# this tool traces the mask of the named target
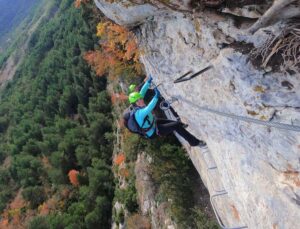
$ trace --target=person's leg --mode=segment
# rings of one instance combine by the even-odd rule
[[[188,141],[191,146],[196,146],[202,143],[203,142],[199,140],[191,134],[184,128],[182,123],[180,122],[175,121],[171,120],[157,120],[157,122],[158,134],[163,136],[171,133],[174,131],[175,131],[187,141]]]
[[[188,141],[191,146],[196,146],[200,144],[201,143],[200,140],[199,140],[185,129],[182,125],[178,125],[176,129],[174,130],[187,141]]]
[[[158,131],[158,135],[163,136],[167,135],[173,132],[175,127],[174,126],[178,125],[178,122],[172,120],[164,119],[157,119],[156,122],[157,127]]]

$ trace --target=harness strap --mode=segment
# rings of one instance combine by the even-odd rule
[[[149,131],[151,128],[152,130],[152,128],[154,124],[154,118],[151,124],[151,121],[150,123],[149,116],[146,116],[141,126],[141,128],[144,132],[145,130],[145,133]],[[146,122],[147,121],[150,126],[146,128],[143,127]]]
[[[141,133],[142,131],[145,136],[146,137],[147,137],[146,133],[153,128],[154,124],[155,124],[155,120],[153,119],[152,123],[150,122],[148,114],[144,119],[142,125],[140,127]],[[136,111],[139,109],[141,109],[140,107],[136,106],[131,106],[130,109]],[[150,126],[146,128],[143,127],[146,122],[147,121]],[[139,127],[139,125],[136,119],[135,119],[135,115],[134,118],[137,124]]]

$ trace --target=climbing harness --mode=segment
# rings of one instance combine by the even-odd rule
[[[135,114],[137,110],[141,109],[141,107],[134,106],[130,106],[129,108],[124,111],[123,116],[124,124],[129,131],[140,135],[143,137],[148,138],[147,133],[148,131],[152,129],[155,124],[154,119],[151,123],[148,116],[145,117],[141,126],[138,123],[135,117]],[[144,125],[147,121],[149,126],[145,128]]]
[[[243,116],[236,115],[219,111],[205,107],[197,105],[190,101],[180,96],[175,97],[179,100],[183,101],[201,110],[216,114],[221,116],[228,117],[234,119],[241,120],[239,121],[249,122],[253,123],[270,127],[275,127],[273,128],[288,130],[298,132],[300,132],[300,126],[275,122],[265,121],[260,120]]]
[[[197,76],[198,76],[207,71],[213,67],[213,65],[209,65],[209,66],[195,73],[188,77],[187,76],[191,73],[193,72],[191,71],[189,71],[175,80],[174,79],[174,83],[178,83],[190,80],[196,77]]]
[[[159,106],[161,110],[165,112],[166,115],[170,118],[175,119],[175,121],[180,121],[181,123],[181,120],[179,116],[176,112],[171,105],[174,102],[178,101],[178,99],[173,97],[169,100],[165,100],[162,96],[163,100],[163,101],[160,102],[160,106]]]

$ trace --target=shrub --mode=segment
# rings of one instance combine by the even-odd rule
[[[128,187],[125,189],[117,189],[115,194],[118,201],[119,201],[125,205],[126,209],[130,212],[136,212],[138,208],[137,197],[137,192],[135,186],[134,179],[131,179],[128,183]]]
[[[123,208],[120,209],[120,210],[115,213],[114,222],[115,220],[116,224],[121,224],[119,223],[123,224],[124,223],[125,215]]]
[[[218,229],[220,228],[215,220],[209,219],[209,218],[202,210],[198,208],[194,208],[193,211],[192,217],[192,221],[194,222],[196,228],[199,229]]]
[[[70,182],[73,186],[79,186],[78,176],[79,172],[76,170],[73,169],[69,171],[68,175]]]
[[[47,218],[43,216],[38,216],[36,217],[35,217],[29,222],[28,229],[50,229],[50,226],[47,221]]]
[[[125,157],[124,153],[121,153],[117,155],[114,161],[115,164],[119,166],[120,165],[125,161]]]
[[[29,201],[31,209],[32,208],[36,208],[46,200],[46,196],[43,187],[39,186],[35,186],[33,187],[29,187],[25,188],[22,192],[22,197],[27,201]]]
[[[131,216],[130,216],[127,221],[126,224],[127,227],[131,229],[151,229],[151,225],[148,218],[139,214],[135,214]]]

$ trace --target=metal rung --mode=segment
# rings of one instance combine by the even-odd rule
[[[208,154],[208,150],[206,150],[201,154],[203,154],[204,162],[205,162],[205,163],[208,168],[208,170],[218,169],[217,168],[217,166],[216,165],[212,166],[209,167],[207,161],[206,163],[205,156],[204,155],[207,154]]]
[[[226,190],[225,189],[217,190],[216,190],[214,186],[214,182],[212,182],[210,177],[208,174],[208,179],[209,179],[213,189],[216,194],[215,194],[210,197],[210,201],[217,219],[218,223],[222,229],[240,229],[249,228],[246,226],[234,227],[230,228],[225,226],[222,222],[213,201],[216,197],[228,194]],[[218,169],[216,165],[212,166],[209,167],[207,161],[206,163],[205,157],[204,155],[209,153],[208,148],[207,149],[207,150],[202,151],[204,163],[206,164],[207,169],[208,173],[214,170],[216,170]],[[165,109],[165,112],[170,114],[168,115],[171,116],[175,117],[169,109]],[[171,103],[176,100],[172,98]],[[168,100],[167,102],[169,102]]]
[[[225,191],[225,189],[219,189],[221,190],[216,189],[215,185],[214,187],[214,181],[213,183],[210,178],[210,181],[210,182],[212,186],[214,191],[218,193],[226,192]],[[207,169],[208,173],[208,175],[210,171],[218,168],[216,167],[212,167]]]
[[[208,167],[207,170],[212,170],[217,169],[217,166],[212,166],[214,167]]]
[[[217,197],[220,196],[222,196],[228,194],[225,190],[221,193],[218,193],[211,196],[210,199],[211,204],[213,208],[213,210],[216,216],[218,222],[221,228],[226,229],[238,229],[249,228],[246,226],[230,227],[226,227],[223,223],[220,218],[220,216],[217,210],[213,200]]]
[[[203,154],[203,158],[204,162],[206,165],[207,169],[207,173],[210,174],[210,171],[215,170],[217,170],[217,166],[216,165],[212,166],[209,167],[207,161],[206,163],[205,156],[204,156],[207,152],[208,154],[208,150],[205,151],[201,154]],[[211,184],[214,191],[218,193],[226,191],[224,190],[226,189],[219,189],[221,190],[216,189],[215,185],[214,187],[214,181],[213,183],[209,177],[207,178],[209,179]]]

